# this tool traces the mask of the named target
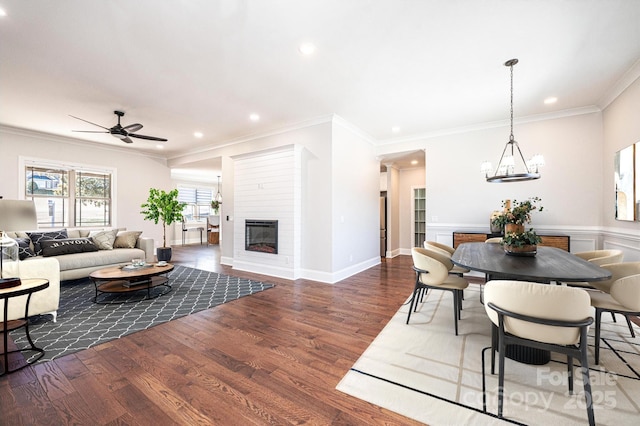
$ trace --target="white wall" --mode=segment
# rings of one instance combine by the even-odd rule
[[[625,251],[625,261],[640,261],[640,222],[632,222],[615,220],[615,211],[614,156],[616,152],[632,144],[640,141],[640,79],[637,79],[617,98],[603,112],[604,134],[604,142],[602,151],[603,173],[603,195],[602,212],[605,229],[603,240],[603,247],[621,249]]]
[[[331,204],[333,208],[326,213],[332,217],[332,241],[329,249],[332,253],[332,267],[333,275],[330,282],[337,281],[380,262],[379,243],[379,210],[380,166],[373,153],[373,146],[367,138],[352,127],[340,120],[336,120],[333,127],[332,144]]]
[[[162,244],[162,225],[143,220],[140,205],[146,201],[151,187],[167,190],[173,189],[170,177],[170,171],[164,159],[154,158],[139,154],[125,148],[103,147],[99,144],[24,130],[5,127],[0,127],[0,195],[7,199],[24,199],[23,194],[18,194],[19,157],[23,156],[71,163],[113,168],[117,168],[114,186],[116,197],[114,207],[113,226],[124,227],[130,230],[141,230],[145,236],[154,238],[156,246]],[[173,227],[167,227],[168,243],[173,239]]]

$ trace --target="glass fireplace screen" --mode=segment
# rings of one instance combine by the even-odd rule
[[[245,251],[252,251],[275,254],[278,253],[278,220],[245,220]]]

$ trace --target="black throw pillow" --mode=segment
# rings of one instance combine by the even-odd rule
[[[27,258],[36,256],[30,245],[31,242],[29,238],[14,238],[18,245],[18,255],[20,260],[23,260]]]
[[[68,238],[67,228],[56,231],[42,232],[27,232],[27,236],[28,235],[34,247],[34,251],[37,256],[42,255],[42,249],[40,243],[44,240],[51,240],[64,239]]]
[[[98,251],[98,247],[94,244],[92,240],[88,238],[72,238],[68,239],[44,240],[40,242],[42,249],[42,253],[44,257],[86,252]]]

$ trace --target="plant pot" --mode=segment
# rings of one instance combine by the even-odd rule
[[[171,247],[158,247],[157,250],[157,260],[160,261],[166,261],[166,262],[170,261],[172,255],[172,251]]]
[[[505,224],[505,235],[508,233],[514,233],[519,234],[524,233],[525,229],[524,225],[520,224],[509,223]]]
[[[527,245],[519,247],[515,246],[508,245],[504,244],[504,250],[507,255],[518,256],[535,256],[537,252],[537,245]]]

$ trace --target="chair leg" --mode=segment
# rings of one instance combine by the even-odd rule
[[[568,379],[568,384],[569,394],[573,396],[573,357],[569,355],[567,355],[567,359]]]
[[[632,324],[629,318],[629,316],[625,315],[625,318],[627,322],[628,328],[629,326],[630,333],[633,339],[634,337],[635,339],[635,332],[634,332]]]
[[[415,287],[411,300],[408,315],[406,323],[407,324],[409,323],[410,317],[413,309],[414,303],[414,301],[417,306],[417,299],[420,288],[416,285],[416,289]]]
[[[504,389],[504,377],[505,357],[506,347],[501,331],[498,336],[499,342],[499,362],[498,395],[498,417],[501,418],[503,417],[503,411]]]
[[[586,329],[584,335],[584,341],[581,346],[582,346],[581,355],[581,368],[583,377],[586,405],[589,424],[591,426],[595,426],[595,421],[593,409],[593,401],[590,382],[589,373],[587,350],[586,343]]]
[[[452,294],[453,294],[453,308],[454,320],[455,334],[457,337],[458,333],[458,327],[459,305],[459,301],[458,290],[453,290]]]
[[[482,392],[483,408],[483,412],[486,413],[486,382],[485,359],[485,355],[486,351],[490,349],[492,352],[492,358],[493,356],[494,350],[493,346],[491,347],[485,347],[481,352],[481,357],[482,365],[481,369],[482,373]]]
[[[612,311],[611,313],[612,319],[615,324],[617,322],[616,319],[615,315]]]
[[[602,310],[598,308],[596,308],[596,312],[595,314],[596,318],[595,341],[595,364],[599,366],[599,356],[600,342],[600,338],[601,318]]]
[[[495,374],[495,356],[498,346],[498,330],[496,326],[492,323],[492,343],[491,364],[491,375]]]

